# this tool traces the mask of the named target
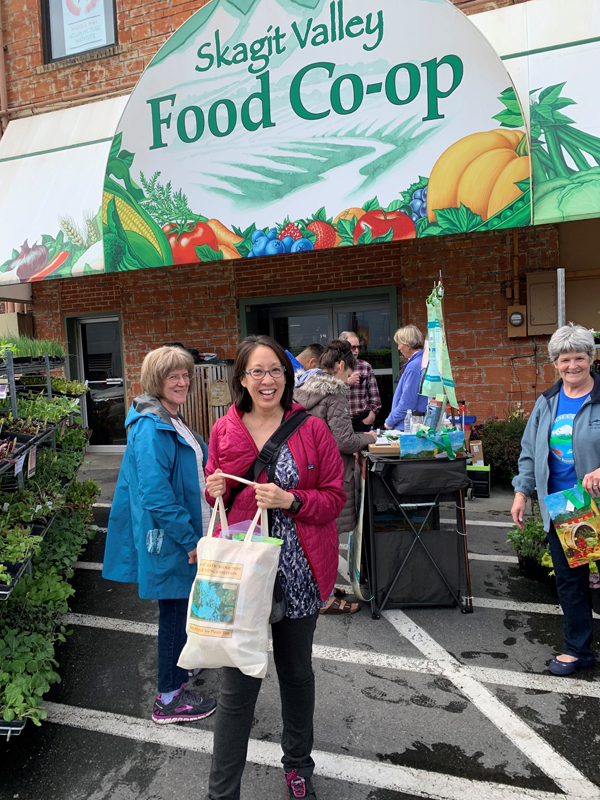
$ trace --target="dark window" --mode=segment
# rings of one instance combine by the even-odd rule
[[[114,0],[42,0],[42,12],[44,39],[45,61],[49,62],[102,48],[116,44],[116,17]]]

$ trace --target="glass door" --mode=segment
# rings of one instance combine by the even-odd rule
[[[79,377],[88,383],[90,390],[85,396],[84,419],[92,431],[90,446],[115,446],[124,447],[126,443],[126,434],[124,425],[126,413],[120,328],[119,317],[97,318],[77,319]]]

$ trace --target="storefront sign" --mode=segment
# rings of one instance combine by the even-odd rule
[[[526,225],[531,224],[530,158],[524,125],[502,126],[502,114],[507,108],[522,121],[519,100],[499,57],[472,23],[447,0],[376,0],[367,6],[359,0],[214,0],[191,17],[159,51],[135,88],[118,127],[107,165],[102,215],[106,271],[273,255]]]

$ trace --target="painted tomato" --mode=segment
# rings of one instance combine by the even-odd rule
[[[354,231],[353,237],[355,246],[358,242],[358,240],[367,227],[370,228],[373,238],[385,235],[391,228],[393,232],[393,240],[412,239],[416,238],[416,229],[413,220],[406,214],[401,211],[396,211],[386,212],[380,209],[365,213],[359,220]]]
[[[184,227],[182,232],[175,226],[168,223],[162,228],[170,244],[174,264],[188,264],[200,261],[196,253],[195,247],[206,245],[217,251],[219,247],[215,234],[207,224],[202,222],[189,223]]]

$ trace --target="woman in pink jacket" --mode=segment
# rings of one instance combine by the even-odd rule
[[[254,518],[257,507],[272,510],[272,535],[282,539],[278,576],[288,605],[284,619],[272,625],[273,652],[280,688],[283,721],[282,746],[288,798],[317,798],[312,783],[314,764],[312,757],[315,686],[311,657],[313,637],[320,610],[334,587],[338,563],[338,540],[335,520],[344,506],[343,467],[336,442],[323,420],[309,416],[282,447],[272,476],[264,469],[257,479],[257,485],[244,488],[235,498],[227,519],[232,523]],[[224,418],[219,419],[211,431],[206,478],[208,502],[223,495],[226,506],[235,483],[224,479],[221,473],[243,477],[253,465],[266,442],[272,437],[284,420],[303,407],[293,404],[294,372],[284,349],[268,336],[250,336],[238,346],[232,382],[235,403]],[[227,667],[222,669],[221,694],[216,712],[213,755],[207,800],[239,800],[241,779],[261,680]]]

